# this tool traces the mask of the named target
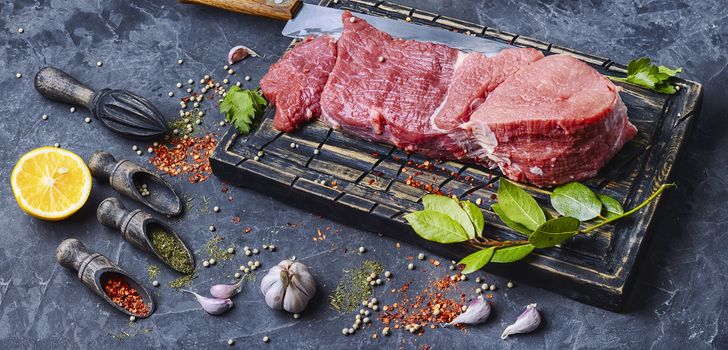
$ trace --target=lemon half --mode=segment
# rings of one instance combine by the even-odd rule
[[[41,219],[54,221],[64,219],[72,215],[84,205],[88,198],[91,190],[92,180],[89,170],[82,158],[70,151],[54,147],[41,147],[28,152],[19,159],[12,172],[11,179],[11,187],[16,200],[21,209],[28,214]]]

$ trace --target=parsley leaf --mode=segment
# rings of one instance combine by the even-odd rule
[[[225,97],[220,103],[220,109],[221,113],[225,114],[226,120],[238,130],[242,134],[246,135],[249,133],[254,120],[258,116],[263,112],[268,102],[263,98],[258,90],[245,90],[241,89],[237,86],[233,86],[228,89]]]
[[[627,67],[627,78],[612,77],[617,81],[629,83],[645,87],[657,92],[665,94],[674,94],[677,90],[674,84],[670,82],[671,78],[682,72],[682,68],[673,69],[663,66],[657,66],[652,64],[649,58],[644,57],[630,61]]]

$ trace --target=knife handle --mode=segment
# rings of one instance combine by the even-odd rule
[[[291,20],[301,5],[301,0],[178,0],[182,3],[191,4],[205,5],[235,12],[257,16],[265,17],[280,20]]]

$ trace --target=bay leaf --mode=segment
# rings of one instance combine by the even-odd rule
[[[480,208],[476,205],[469,201],[461,201],[462,207],[468,215],[472,224],[474,225],[475,231],[477,237],[482,237],[483,232],[485,223],[483,214]]]
[[[441,243],[454,243],[467,241],[469,237],[467,233],[460,224],[445,214],[431,210],[424,210],[410,213],[404,216],[415,232],[421,237],[430,241]]]
[[[522,259],[532,252],[536,248],[530,244],[524,244],[522,245],[518,245],[501,248],[497,248],[493,255],[490,262],[497,263],[508,263],[517,261]]]
[[[465,267],[462,273],[464,274],[468,274],[476,271],[481,269],[485,265],[490,262],[495,250],[495,247],[490,247],[471,254],[467,256],[458,262],[459,265],[464,263]]]
[[[572,217],[565,216],[547,221],[535,230],[529,238],[529,243],[537,248],[545,248],[557,245],[579,233],[580,221]]]
[[[523,225],[514,221],[507,217],[503,211],[498,203],[496,203],[491,206],[492,209],[501,220],[507,226],[527,236],[531,235],[533,231],[529,229]]]
[[[425,210],[429,210],[439,212],[448,216],[455,221],[460,224],[467,234],[470,239],[476,238],[476,232],[470,217],[455,199],[447,196],[429,194],[424,196],[422,200]]]
[[[553,208],[562,215],[575,218],[582,221],[587,221],[597,217],[601,212],[602,204],[594,192],[584,185],[577,182],[572,182],[555,188],[550,197]]]
[[[613,198],[607,195],[597,194],[598,198],[601,202],[603,204],[603,208],[605,212],[605,216],[608,218],[613,218],[623,214],[624,210],[620,202]]]
[[[501,179],[498,192],[498,204],[505,215],[511,220],[522,225],[533,231],[546,221],[545,216],[543,211],[534,198],[530,196],[527,192],[505,179]]]

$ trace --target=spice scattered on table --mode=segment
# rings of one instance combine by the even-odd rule
[[[398,297],[398,301],[391,304],[382,306],[382,311],[379,315],[380,321],[387,327],[398,329],[402,328],[412,333],[422,333],[426,327],[436,328],[441,324],[449,323],[462,313],[465,302],[465,295],[456,284],[459,279],[453,280],[447,275],[428,284],[429,286],[416,293],[410,292],[410,283],[405,283],[401,288],[391,290]]]
[[[220,243],[225,239],[221,236],[215,235],[206,243],[205,250],[208,254],[209,260],[229,260],[234,257],[235,245],[231,245],[227,247],[221,248]],[[233,253],[229,253],[228,249],[232,248]]]
[[[332,295],[330,297],[330,303],[333,308],[340,312],[352,312],[358,308],[362,300],[367,300],[371,298],[373,294],[374,288],[366,279],[373,273],[377,275],[381,274],[383,270],[383,266],[378,262],[371,260],[364,260],[360,267],[350,270],[344,270],[344,274]]]
[[[153,227],[149,235],[150,241],[157,254],[169,265],[175,269],[186,274],[190,274],[194,271],[194,267],[191,262],[189,254],[180,240],[160,227]]]
[[[150,280],[155,280],[158,276],[160,271],[160,267],[158,265],[150,264],[147,269],[148,275]]]
[[[196,278],[196,275],[192,274],[188,274],[180,277],[169,282],[168,285],[171,288],[175,289],[179,289],[186,286],[195,278]]]
[[[112,277],[104,282],[103,288],[108,297],[116,304],[129,312],[140,315],[148,315],[149,310],[142,297],[137,290],[133,288],[121,277]]]
[[[187,175],[189,183],[194,183],[204,181],[208,178],[212,172],[209,161],[209,157],[217,144],[216,138],[211,133],[200,137],[177,137],[172,139],[168,145],[164,145],[160,144],[154,147],[154,156],[150,159],[150,163],[154,165],[157,169],[173,177],[182,174]]]

